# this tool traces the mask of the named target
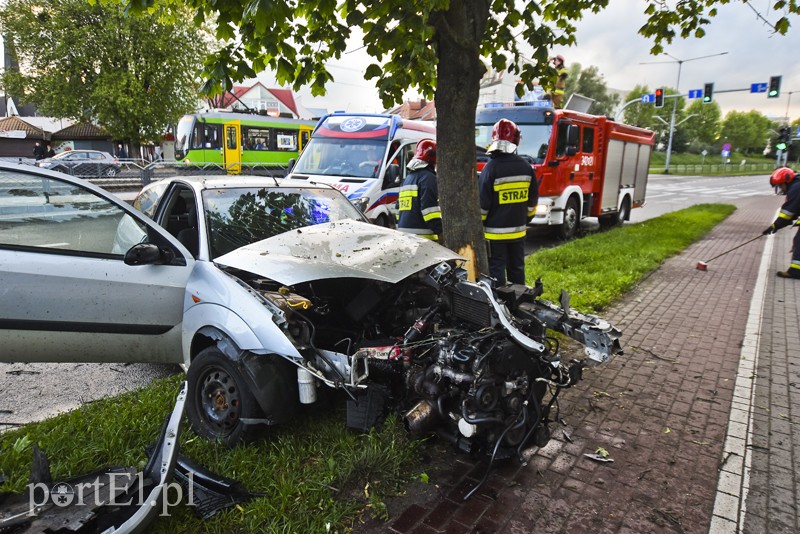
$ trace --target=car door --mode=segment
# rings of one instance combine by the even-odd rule
[[[186,284],[195,263],[168,233],[119,199],[86,182],[54,173],[0,164],[0,339],[4,340],[0,356],[1,361],[110,362],[182,362],[181,335]],[[165,264],[128,265],[124,260],[126,251],[141,242],[154,244],[167,253]]]

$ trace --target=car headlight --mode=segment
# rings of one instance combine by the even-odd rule
[[[542,216],[547,215],[550,211],[550,205],[546,204],[538,204],[535,209],[535,216]]]

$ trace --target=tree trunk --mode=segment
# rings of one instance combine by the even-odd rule
[[[479,52],[489,13],[488,3],[480,0],[452,0],[448,11],[439,13],[432,17],[436,32],[438,59],[438,78],[435,100],[437,116],[437,169],[439,197],[443,223],[443,244],[465,257],[470,278],[474,280],[479,272],[488,273],[488,260],[480,212],[476,166],[475,133],[475,115],[479,94],[480,81],[485,71]]]

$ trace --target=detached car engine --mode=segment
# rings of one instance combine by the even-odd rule
[[[551,410],[561,390],[578,382],[584,367],[604,362],[621,353],[620,332],[606,321],[569,309],[568,298],[562,294],[561,307],[539,298],[543,292],[540,280],[535,287],[510,284],[496,288],[488,278],[473,282],[466,280],[466,273],[451,262],[443,262],[396,283],[354,279],[327,279],[304,283],[288,288],[258,277],[246,280],[274,310],[274,320],[302,356],[291,360],[298,368],[298,395],[301,403],[315,403],[319,384],[348,390],[348,426],[365,431],[379,423],[388,408],[401,410],[407,429],[416,434],[437,433],[464,452],[489,454],[492,459],[519,455],[523,447],[532,444],[542,446],[548,441]],[[549,328],[585,344],[587,357],[581,361],[561,362],[557,340],[546,335]]]

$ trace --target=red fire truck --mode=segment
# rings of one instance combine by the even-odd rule
[[[545,102],[506,103],[490,104],[478,109],[476,119],[476,145],[487,147],[490,143],[493,125],[502,117],[514,121],[521,130],[521,140],[517,153],[531,162],[539,182],[539,204],[528,226],[552,226],[561,238],[570,239],[576,234],[583,217],[597,217],[602,227],[617,225],[630,218],[630,209],[644,206],[650,158],[654,143],[654,132],[616,122],[603,116],[595,116],[564,109],[554,109]],[[478,169],[483,169],[487,156],[479,156]]]

